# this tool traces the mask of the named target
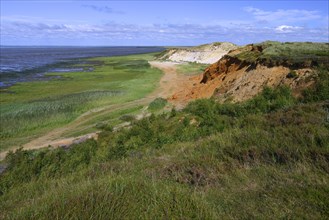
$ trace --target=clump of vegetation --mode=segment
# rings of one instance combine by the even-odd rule
[[[121,116],[120,117],[119,119],[126,122],[131,122],[137,119],[135,117],[134,115],[126,114]]]
[[[329,74],[328,70],[324,68],[320,68],[318,71],[318,74],[315,85],[313,88],[307,89],[303,92],[303,96],[304,96],[303,100],[306,102],[312,102],[316,101],[329,100]]]
[[[168,101],[166,99],[159,97],[155,99],[149,104],[148,109],[152,111],[154,111],[162,109],[167,105]]]
[[[113,126],[112,126],[108,123],[100,122],[98,123],[94,126],[98,129],[100,129],[104,131],[113,131]]]
[[[291,78],[289,79],[293,78],[297,78],[298,77],[298,73],[297,75],[296,71],[293,70],[291,71],[287,74],[287,78]]]
[[[221,42],[213,42],[212,45],[215,46],[219,46],[223,43]]]

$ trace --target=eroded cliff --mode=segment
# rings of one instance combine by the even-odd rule
[[[288,86],[292,89],[295,96],[300,96],[303,89],[312,86],[317,73],[314,70],[321,67],[328,68],[329,64],[329,45],[324,43],[291,43],[265,42],[260,44],[250,45],[233,50],[224,56],[217,62],[208,67],[205,71],[200,82],[206,88],[208,84],[215,88],[213,95],[216,99],[222,102],[228,100],[235,102],[244,101],[258,94],[265,86],[274,87],[284,85]]]

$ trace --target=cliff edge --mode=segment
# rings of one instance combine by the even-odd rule
[[[259,93],[265,86],[270,87],[275,87],[283,85],[289,86],[292,90],[295,96],[300,96],[302,90],[313,85],[316,74],[315,69],[322,67],[328,69],[329,65],[329,43],[312,43],[308,42],[302,43],[282,43],[269,41],[258,44],[252,44],[241,47],[231,51],[225,55],[218,61],[207,68],[204,73],[200,83],[206,85],[211,84],[215,89],[213,95],[216,99],[222,102],[229,100],[235,102],[243,101],[251,98]]]
[[[166,50],[160,54],[159,54],[157,58],[158,60],[178,62],[194,62],[198,63],[211,64],[217,61],[230,51],[237,48],[237,45],[227,42],[217,42],[215,43],[207,44],[194,47],[180,48],[171,48]]]

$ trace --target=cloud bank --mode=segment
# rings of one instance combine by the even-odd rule
[[[189,24],[180,23],[166,24],[163,23],[143,25],[116,22],[112,21],[101,24],[92,24],[81,21],[73,21],[69,22],[58,20],[45,20],[36,18],[6,17],[1,17],[1,44],[6,45],[15,45],[18,40],[24,44],[50,45],[55,44],[61,44],[82,45],[193,45],[216,41],[229,41],[238,44],[243,44],[267,40],[290,41],[305,41],[328,42],[328,22],[321,26],[314,27],[310,27],[297,23],[318,19],[323,19],[317,11],[295,10],[285,10],[267,11],[251,7],[242,9],[251,15],[253,19],[241,22],[226,20],[225,23]],[[119,13],[108,7],[99,7],[91,5],[85,5],[85,7],[104,13]]]

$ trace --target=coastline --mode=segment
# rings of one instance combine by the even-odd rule
[[[161,52],[166,48],[160,47],[139,47],[135,46],[119,47],[78,47],[56,46],[41,46],[37,47],[29,46],[1,46],[1,53],[0,58],[1,62],[0,69],[0,74],[1,78],[0,83],[0,89],[5,89],[17,83],[25,82],[50,80],[48,74],[61,73],[60,69],[66,69],[67,72],[77,72],[77,67],[86,71],[88,71],[87,67],[89,63],[86,63],[88,59],[106,57],[125,56]]]
[[[60,76],[46,81],[34,81],[19,83],[5,89],[1,89],[1,119],[2,123],[1,130],[1,141],[0,152],[6,151],[12,148],[17,148],[36,138],[46,134],[52,130],[58,128],[65,126],[76,119],[84,113],[99,108],[108,106],[119,105],[140,99],[151,93],[156,88],[162,74],[160,70],[151,67],[147,62],[153,59],[154,53],[122,56],[104,57],[88,58],[87,61],[93,64],[87,68],[93,68],[93,71],[65,72],[49,73],[48,76]],[[138,102],[134,105],[128,106],[113,112],[113,114],[120,115],[126,113],[134,113],[138,114],[141,111],[136,109]],[[120,123],[119,116],[112,117],[111,114],[105,115],[102,119],[114,125]],[[94,119],[81,127],[88,127],[88,132],[94,132],[98,130],[95,125],[98,121]],[[97,113],[93,113],[96,118]]]

